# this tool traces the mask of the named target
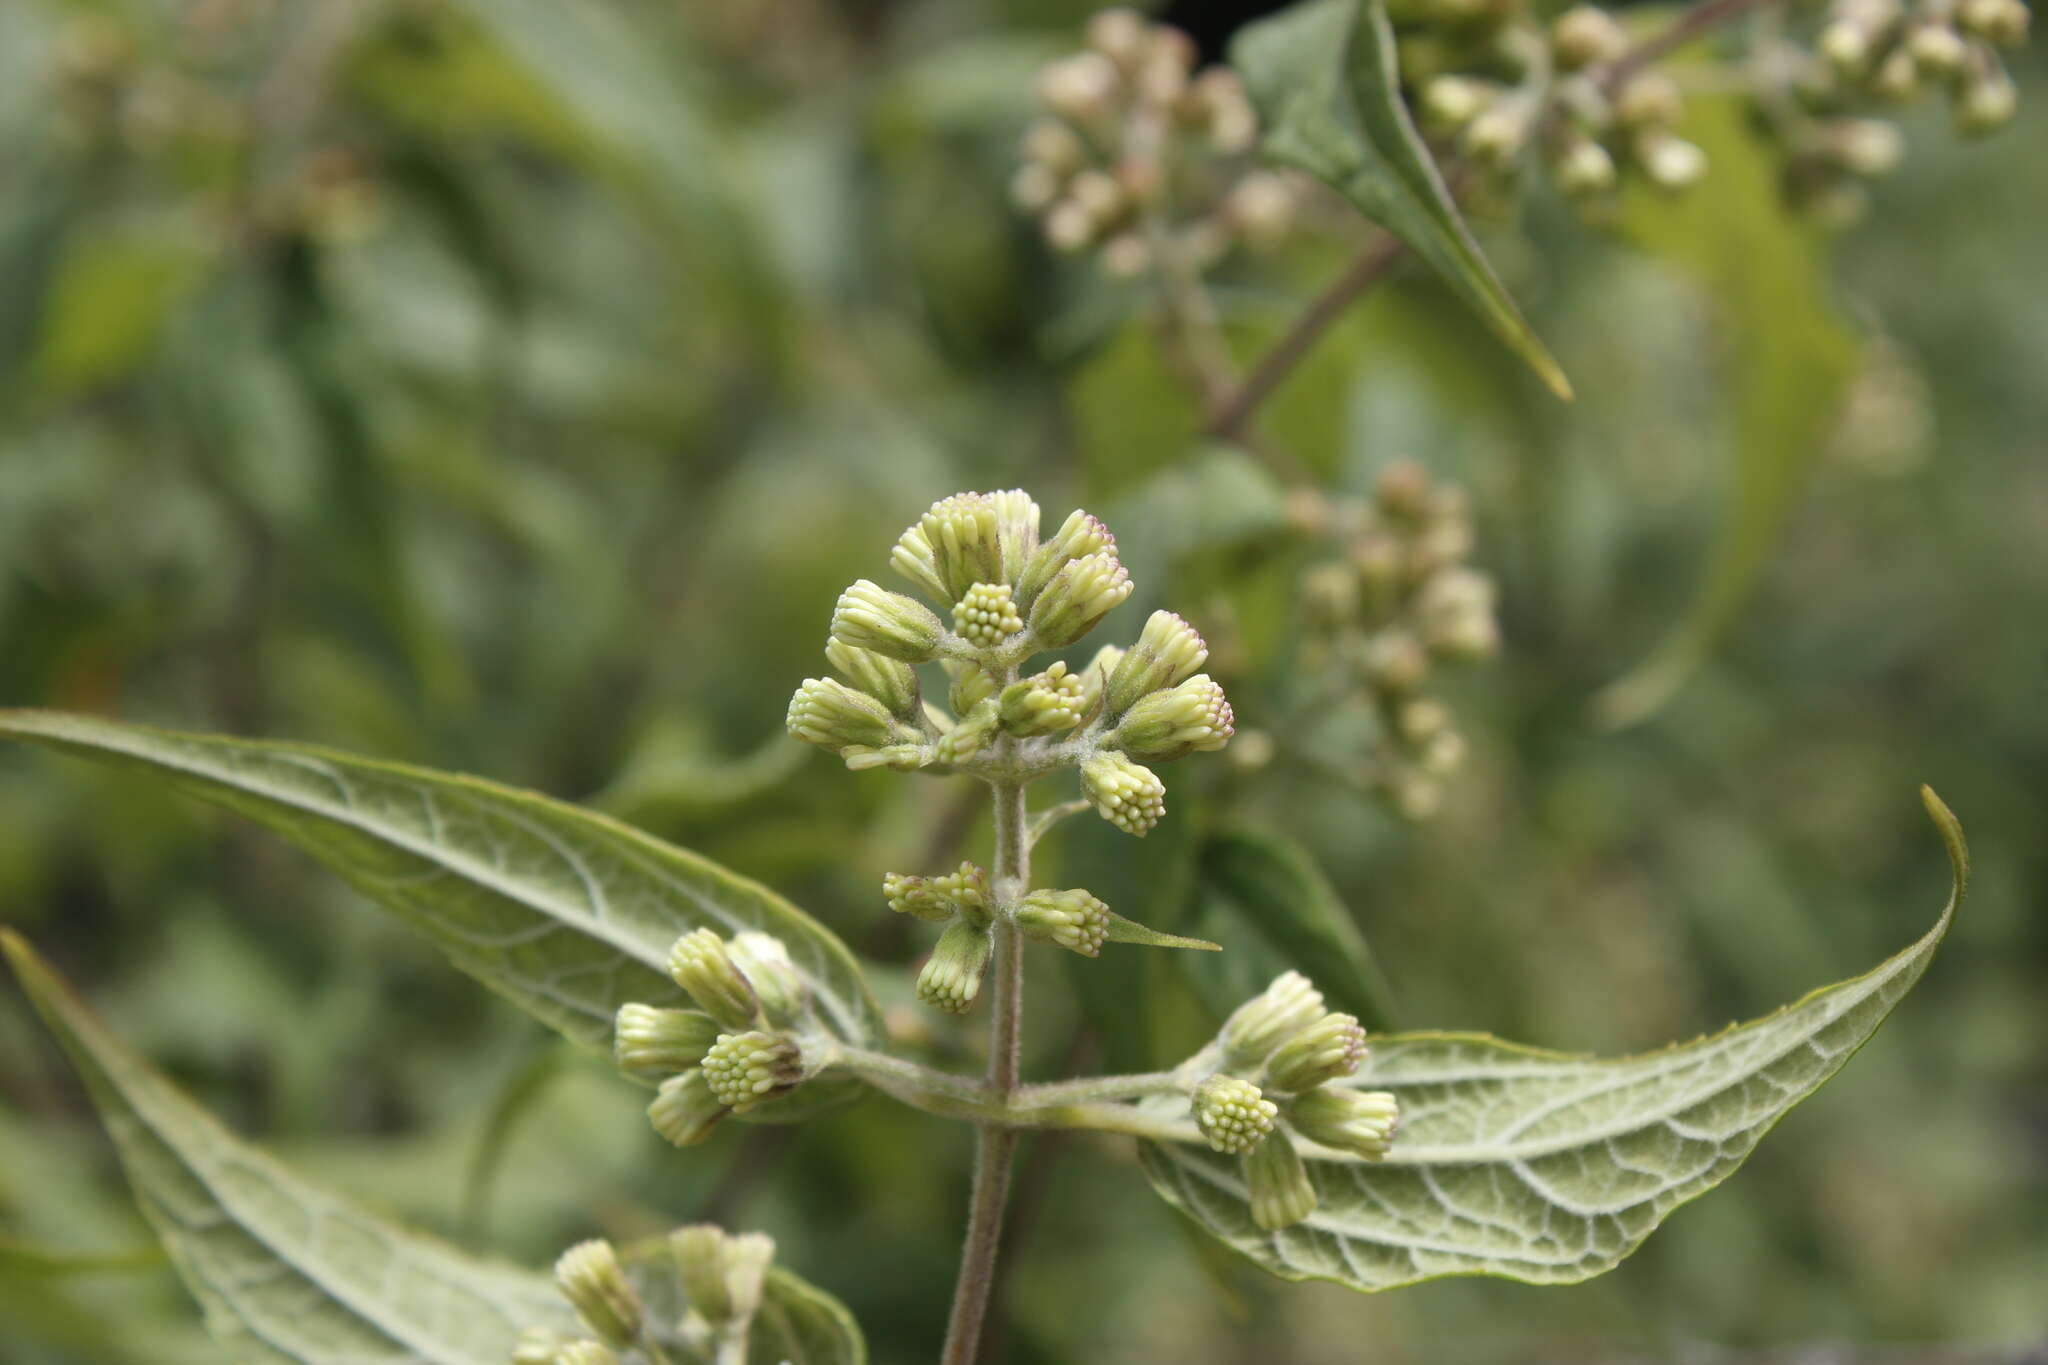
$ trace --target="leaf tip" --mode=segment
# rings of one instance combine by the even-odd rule
[[[1956,898],[1959,903],[1967,890],[1970,877],[1970,854],[1959,820],[1948,806],[1929,785],[1921,784],[1920,792],[1923,805],[1939,831],[1949,854],[1956,886]]]

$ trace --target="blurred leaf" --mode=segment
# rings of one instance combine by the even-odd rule
[[[150,231],[132,230],[83,235],[68,243],[48,292],[33,366],[46,398],[64,399],[120,376],[145,357],[179,300],[204,270],[207,258],[196,242],[160,224]]]
[[[1709,1038],[1638,1057],[1610,1060],[1531,1050],[1482,1035],[1410,1034],[1376,1040],[1367,1070],[1346,1084],[1392,1090],[1402,1102],[1401,1134],[1383,1165],[1339,1157],[1308,1160],[1320,1207],[1304,1223],[1273,1233],[1252,1221],[1238,1159],[1191,1145],[1143,1144],[1142,1161],[1158,1193],[1236,1250],[1282,1279],[1329,1279],[1366,1292],[1452,1275],[1491,1274],[1532,1283],[1573,1283],[1612,1269],[1676,1208],[1727,1178],[1785,1112],[1828,1080],[1872,1034],[1920,977],[1946,935],[1968,884],[1969,856],[1954,815],[1925,787],[1922,797],[1948,849],[1954,880],[1951,898],[1928,934],[1868,974],[1816,991],[1790,1007]]]
[[[681,993],[664,969],[674,939],[693,929],[760,930],[781,937],[812,992],[823,1026],[858,1045],[880,1035],[878,1010],[848,949],[826,929],[765,887],[611,819],[533,794],[486,782],[301,746],[185,734],[54,712],[0,711],[0,734],[150,773],[178,788],[257,820],[318,858],[360,891],[438,942],[457,965],[583,1047],[607,1049],[614,1013],[624,1002],[679,1002]],[[812,1097],[820,1104],[834,1097],[829,1087]]]
[[[152,1267],[163,1262],[164,1254],[160,1247],[146,1246],[115,1252],[85,1252],[35,1245],[0,1233],[0,1268],[17,1275],[61,1276],[112,1271],[124,1271]]]
[[[1311,978],[1332,1002],[1357,1015],[1368,1029],[1378,1032],[1395,1027],[1395,1010],[1386,977],[1349,911],[1305,848],[1283,835],[1240,826],[1222,830],[1210,838],[1200,852],[1202,881],[1250,928],[1278,950],[1287,963]]]
[[[762,1300],[750,1333],[746,1358],[750,1365],[865,1365],[868,1351],[856,1321],[842,1302],[780,1266],[770,1266]],[[653,1321],[680,1321],[689,1307],[682,1296],[666,1239],[628,1246],[621,1254]]]
[[[1773,156],[1744,126],[1744,112],[1734,100],[1690,101],[1686,134],[1706,149],[1715,169],[1712,193],[1676,197],[1640,190],[1628,197],[1624,229],[1643,248],[1691,273],[1718,314],[1721,360],[1728,392],[1729,493],[1711,560],[1691,607],[1648,658],[1597,695],[1595,710],[1611,726],[1629,725],[1654,713],[1684,683],[1740,609],[1767,563],[1807,469],[1820,452],[1857,363],[1857,344],[1829,299],[1823,231],[1784,206]]]
[[[1528,325],[1475,242],[1401,99],[1394,35],[1381,0],[1309,0],[1244,29],[1232,46],[1232,55],[1268,131],[1262,148],[1267,159],[1305,172],[1331,185],[1374,221],[1401,239],[1561,397],[1570,398],[1571,388],[1560,367]]]
[[[372,1359],[462,1365],[503,1365],[524,1326],[572,1327],[565,1304],[545,1277],[478,1261],[403,1229],[312,1185],[232,1135],[106,1032],[18,935],[0,930],[0,942],[20,982],[82,1076],[117,1147],[139,1201],[206,1314],[209,1328],[240,1360],[312,1365]]]

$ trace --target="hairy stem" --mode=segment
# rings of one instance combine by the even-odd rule
[[[1028,887],[1030,848],[1027,834],[1024,786],[1015,782],[993,784],[996,850],[993,886],[1000,909],[994,928],[995,945],[988,1066],[984,1091],[987,1100],[1006,1108],[1019,1080],[1023,971],[1021,938],[1008,911]],[[969,1219],[942,1358],[943,1365],[970,1365],[976,1356],[994,1276],[1016,1139],[1014,1128],[985,1120],[977,1128]]]

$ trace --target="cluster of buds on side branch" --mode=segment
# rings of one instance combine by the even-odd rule
[[[1444,782],[1462,764],[1466,746],[1448,706],[1427,690],[1435,667],[1488,660],[1500,648],[1493,580],[1466,564],[1474,542],[1470,514],[1461,489],[1432,482],[1421,466],[1404,459],[1385,469],[1370,502],[1329,508],[1329,529],[1345,551],[1341,559],[1312,569],[1302,584],[1310,616],[1311,669],[1318,672],[1333,669],[1356,680],[1369,699],[1379,723],[1382,743],[1369,768],[1370,780],[1409,819],[1427,819],[1440,805]]]
[[[665,1365],[676,1360],[745,1359],[753,1324],[761,1304],[775,1250],[774,1240],[760,1233],[731,1235],[711,1224],[682,1227],[658,1244],[639,1250],[629,1263],[610,1242],[596,1238],[571,1247],[555,1263],[555,1282],[588,1336],[579,1338],[545,1328],[530,1329],[521,1335],[511,1365]]]
[[[1249,165],[1258,130],[1257,118],[1236,74],[1224,66],[1195,71],[1196,47],[1186,34],[1123,7],[1098,11],[1089,24],[1087,49],[1049,63],[1039,74],[1038,93],[1046,113],[1025,132],[1011,195],[1020,208],[1039,217],[1049,242],[1063,252],[1093,250],[1106,273],[1126,277],[1144,274],[1160,250],[1180,253],[1197,269],[1215,263],[1237,242],[1263,248],[1285,237],[1295,218],[1300,191],[1292,179]]]
[[[1193,1086],[1188,1100],[1197,1129],[1213,1151],[1241,1158],[1253,1219],[1268,1231],[1290,1226],[1311,1216],[1320,1201],[1296,1141],[1366,1161],[1384,1160],[1394,1138],[1400,1111],[1392,1093],[1359,1089],[1350,1084],[1367,1058],[1366,1036],[1356,1017],[1326,1010],[1322,996],[1305,977],[1290,971],[1231,1015],[1218,1036],[1215,1053],[1220,1065]]]

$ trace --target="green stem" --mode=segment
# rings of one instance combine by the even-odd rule
[[[1202,1072],[1191,1065],[1175,1071],[1107,1076],[1017,1087],[1004,1098],[993,1097],[984,1081],[940,1071],[885,1054],[819,1041],[806,1047],[830,1047],[830,1065],[842,1067],[903,1104],[935,1115],[1016,1129],[1086,1128],[1165,1140],[1192,1140],[1193,1127],[1142,1113],[1121,1100],[1185,1091]]]
[[[993,783],[996,851],[993,887],[999,908],[994,927],[995,948],[988,1066],[983,1098],[1006,1110],[1019,1079],[1022,1000],[1022,941],[1008,912],[1029,885],[1029,849],[1023,784]],[[994,1276],[1016,1139],[1015,1128],[985,1119],[977,1127],[968,1225],[942,1357],[943,1365],[971,1365],[976,1356]]]

